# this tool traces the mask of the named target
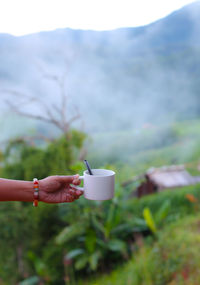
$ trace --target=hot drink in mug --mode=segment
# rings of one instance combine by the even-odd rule
[[[83,187],[80,187],[76,186],[75,188],[84,192],[84,196],[86,199],[99,201],[112,199],[114,197],[115,179],[115,172],[111,170],[101,169],[92,169],[92,175],[89,174],[88,170],[84,171],[83,176],[80,176],[80,179],[83,180]]]

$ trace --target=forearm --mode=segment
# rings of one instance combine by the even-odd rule
[[[20,201],[29,202],[33,201],[33,191],[34,193],[33,186],[33,182],[29,181],[14,180],[4,179],[0,179],[0,201]]]

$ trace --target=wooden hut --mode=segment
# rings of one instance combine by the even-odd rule
[[[190,175],[183,165],[179,165],[177,166],[173,166],[158,168],[152,168],[147,171],[144,175],[145,180],[137,187],[136,191],[134,196],[140,197],[153,193],[161,191],[167,188],[174,188],[181,187],[198,183],[200,183],[200,176],[194,176]]]

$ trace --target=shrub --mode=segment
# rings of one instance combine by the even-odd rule
[[[158,239],[153,246],[145,245],[139,249],[139,251],[135,254],[130,262],[124,266],[120,267],[109,275],[100,278],[91,282],[83,282],[80,280],[78,284],[93,284],[98,285],[102,284],[107,285],[113,284],[120,285],[123,279],[123,284],[140,285],[159,285],[166,284],[170,285],[174,284],[179,285],[183,285],[200,284],[200,273],[199,275],[200,261],[199,257],[200,243],[199,231],[200,215],[197,216],[190,216],[177,222],[176,222],[165,228],[165,230],[159,232]]]

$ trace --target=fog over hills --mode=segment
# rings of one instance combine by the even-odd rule
[[[6,34],[0,34],[0,90],[4,90],[0,94],[2,101],[1,108],[5,110],[3,99],[9,95],[5,93],[5,89],[12,89],[30,95],[38,96],[53,106],[59,102],[59,90],[55,83],[44,76],[48,74],[59,76],[66,74],[66,92],[69,96],[67,112],[72,112],[75,103],[82,114],[82,119],[85,125],[85,130],[89,132],[127,129],[140,127],[147,123],[158,124],[177,120],[194,118],[200,116],[200,16],[200,2],[195,2],[149,25],[135,28],[125,28],[109,31],[99,31],[63,29],[17,37]],[[32,111],[37,107],[29,105],[27,110]],[[16,102],[20,102],[20,98],[15,98]]]

